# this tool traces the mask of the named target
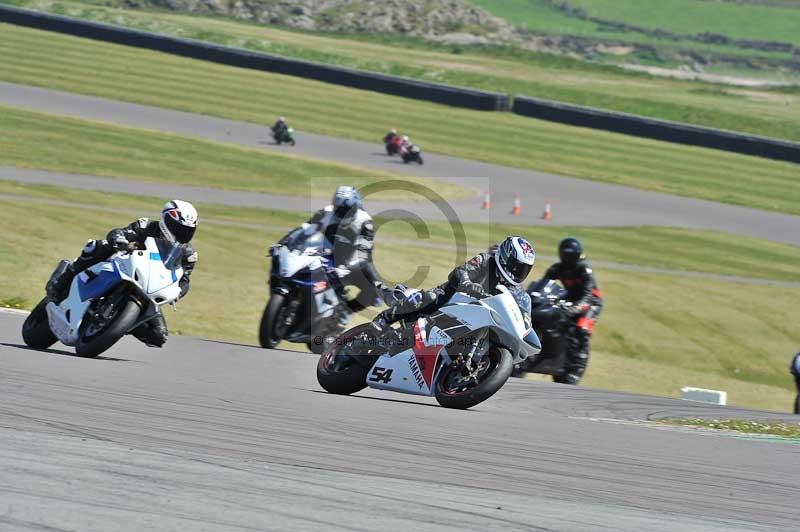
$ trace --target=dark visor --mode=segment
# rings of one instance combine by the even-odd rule
[[[507,261],[506,268],[507,273],[515,283],[522,283],[528,275],[532,268],[532,265],[521,262],[514,256],[510,256]]]
[[[197,227],[190,227],[183,225],[169,217],[166,217],[166,224],[168,229],[179,243],[187,243],[191,241]]]

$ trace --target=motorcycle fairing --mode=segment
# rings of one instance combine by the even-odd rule
[[[413,324],[414,343],[411,348],[392,356],[384,354],[374,364],[367,376],[366,382],[369,387],[424,396],[434,396],[435,382],[442,365],[442,356],[447,354],[444,347],[452,341],[451,337],[434,324],[424,318],[420,318]]]
[[[173,284],[178,282],[179,277],[177,273],[176,269],[170,269],[166,268],[162,261],[162,258],[159,252],[149,252],[149,258],[148,271],[146,291],[148,295],[156,294]],[[181,273],[182,277],[182,268],[177,268]]]
[[[105,294],[118,284],[121,277],[121,273],[113,261],[101,263],[81,273],[77,277],[77,289],[81,301],[85,301],[99,297]]]

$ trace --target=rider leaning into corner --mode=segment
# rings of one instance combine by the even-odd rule
[[[382,336],[390,331],[390,325],[402,319],[413,320],[420,316],[431,314],[446,304],[456,292],[462,292],[478,299],[489,296],[498,284],[506,286],[515,298],[523,311],[526,327],[530,328],[530,298],[521,285],[534,266],[535,254],[533,247],[527,240],[517,236],[510,236],[489,251],[475,256],[463,265],[457,267],[449,274],[447,282],[428,291],[416,291],[403,300],[380,313],[371,324],[378,334]]]
[[[398,137],[397,129],[396,128],[392,128],[385,136],[383,140],[385,144],[388,144],[395,140],[394,139]]]
[[[84,270],[98,263],[106,260],[117,251],[127,250],[132,243],[143,244],[148,237],[165,240],[172,243],[184,244],[182,263],[183,275],[179,282],[181,299],[189,292],[189,278],[193,271],[197,260],[197,254],[190,244],[196,229],[198,218],[197,212],[193,205],[181,200],[170,200],[163,207],[158,220],[151,220],[142,217],[125,227],[112,229],[104,240],[88,240],[80,256],[73,261],[59,277],[51,281],[46,288],[47,294],[50,299],[57,302],[63,300],[68,294],[70,285],[75,276]],[[136,328],[132,333],[137,338],[150,346],[160,347],[166,342],[168,331],[163,315],[159,313],[156,317]]]
[[[340,324],[345,325],[349,320],[352,314],[372,305],[377,305],[381,303],[380,293],[382,284],[373,264],[372,252],[374,244],[375,230],[372,218],[362,207],[361,195],[353,186],[339,186],[335,192],[332,204],[319,210],[303,225],[291,231],[278,242],[277,246],[285,245],[292,247],[292,241],[298,238],[307,238],[319,231],[324,233],[325,237],[333,246],[332,255],[335,268],[334,288],[342,301],[346,301],[345,290],[347,286],[354,286],[360,291],[357,297],[339,309]]]
[[[602,295],[597,286],[596,280],[583,252],[582,244],[574,237],[567,237],[560,242],[558,250],[560,262],[554,264],[545,272],[543,279],[559,281],[567,291],[567,303],[562,310],[571,323],[567,336],[568,350],[564,376],[555,377],[555,382],[578,385],[586,369],[590,353],[590,338],[603,305]]]
[[[280,116],[273,125],[271,129],[272,129],[273,134],[277,135],[288,128],[288,124],[287,124],[284,116]]]

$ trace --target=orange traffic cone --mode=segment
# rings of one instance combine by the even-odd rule
[[[551,204],[549,200],[547,200],[545,205],[545,209],[543,215],[542,214],[542,219],[546,221],[550,221],[552,218]]]
[[[491,207],[491,198],[490,191],[486,190],[484,197],[484,199],[481,206],[481,209],[490,209]]]
[[[513,215],[517,215],[521,214],[521,202],[519,194],[515,194],[515,197],[513,207],[511,213]]]

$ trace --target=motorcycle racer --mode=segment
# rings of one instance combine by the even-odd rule
[[[326,238],[333,246],[332,254],[335,267],[334,287],[341,300],[345,301],[344,293],[347,286],[355,286],[360,292],[356,298],[340,309],[340,325],[346,325],[352,314],[372,305],[380,304],[379,291],[382,285],[378,274],[374,267],[372,253],[374,244],[375,230],[372,218],[362,207],[361,195],[353,186],[339,186],[336,190],[331,204],[315,212],[309,220],[301,226],[291,231],[278,242],[277,246],[291,246],[293,240],[307,237],[318,231],[323,232]]]
[[[428,291],[416,291],[403,300],[380,313],[372,322],[373,328],[381,335],[388,331],[390,325],[402,319],[413,320],[420,316],[431,314],[443,306],[457,292],[462,292],[479,299],[487,296],[499,284],[506,285],[522,309],[530,309],[530,297],[522,288],[522,283],[533,268],[535,259],[535,251],[528,241],[518,236],[510,236],[502,242],[488,251],[477,255],[463,265],[457,267],[449,274],[447,282]],[[530,313],[524,316],[527,326],[530,326]]]
[[[193,271],[197,261],[197,253],[189,243],[193,237],[197,226],[198,216],[193,204],[180,200],[170,200],[163,206],[158,221],[141,218],[124,227],[111,229],[105,239],[99,240],[92,239],[88,240],[81,253],[64,271],[60,276],[50,281],[46,288],[47,295],[54,302],[62,301],[68,294],[69,288],[75,276],[90,267],[108,259],[117,251],[127,250],[131,243],[143,244],[148,237],[165,240],[171,243],[183,244],[183,255],[181,263],[183,275],[179,282],[181,292],[180,297],[184,297],[189,291],[189,278]],[[148,345],[160,347],[166,342],[168,331],[163,315],[159,313],[156,317],[136,328],[132,333],[136,337]]]
[[[289,127],[284,116],[280,116],[272,126],[271,128],[274,136],[281,136],[279,135]]]
[[[596,280],[583,252],[582,244],[576,238],[568,237],[561,241],[558,249],[560,262],[554,264],[545,272],[543,279],[559,281],[567,291],[567,299],[569,304],[563,307],[562,311],[573,323],[567,336],[568,348],[565,375],[553,379],[557,382],[578,385],[586,369],[590,353],[590,337],[603,305],[602,295],[597,286]]]
[[[392,128],[385,136],[383,140],[384,144],[388,144],[394,141],[398,136],[397,130],[396,128]]]

